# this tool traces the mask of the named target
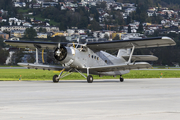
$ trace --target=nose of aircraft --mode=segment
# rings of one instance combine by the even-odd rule
[[[54,56],[56,60],[61,61],[65,59],[67,55],[67,49],[63,46],[59,47],[61,48],[57,47],[54,52]]]

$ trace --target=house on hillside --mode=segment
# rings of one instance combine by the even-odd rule
[[[4,33],[0,32],[0,37],[4,39],[9,39],[9,34]]]
[[[24,37],[24,34],[25,30],[12,30],[10,33],[10,35],[11,37],[22,38]]]
[[[11,32],[12,30],[16,31],[14,30],[24,30],[24,31],[28,28],[30,27],[22,26],[1,26],[1,31],[6,31]]]
[[[46,32],[59,32],[59,27],[51,26],[36,26],[32,28],[34,29],[38,32],[40,28],[46,29]]]
[[[36,39],[37,38],[43,38],[47,39],[47,35],[48,37],[47,33],[37,33]]]
[[[42,5],[43,8],[50,7],[52,6],[53,7],[58,5],[58,3],[56,2],[43,2]]]
[[[14,7],[26,7],[26,3],[24,2],[14,2]]]

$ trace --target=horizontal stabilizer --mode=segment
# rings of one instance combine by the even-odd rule
[[[158,60],[158,57],[151,55],[133,55],[131,60],[134,61],[154,61]],[[129,57],[130,56],[121,56],[127,61],[128,61]]]
[[[29,68],[30,70],[30,68],[34,69],[38,69],[49,70],[61,70],[65,68],[61,66],[49,65],[38,64],[28,63],[18,63],[18,65]],[[68,69],[67,67],[66,69]]]
[[[141,69],[145,69],[152,68],[152,67],[149,63],[145,62],[138,62],[134,63],[126,64],[110,65],[104,66],[91,67],[88,69],[93,70],[95,70],[99,72],[108,72],[113,71],[126,70]]]

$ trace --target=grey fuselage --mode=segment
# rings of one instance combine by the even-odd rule
[[[77,47],[69,46],[71,47],[66,47],[67,51],[67,55],[65,59],[61,61],[61,64],[64,66],[69,66],[73,68],[75,68],[81,71],[82,72],[86,73],[87,72],[87,68],[96,67],[106,66],[111,65],[121,64],[127,62],[127,61],[120,56],[117,57],[108,53],[104,51],[101,51],[95,52],[88,48],[84,47],[83,47],[79,45],[79,47],[75,46]],[[127,74],[125,73],[129,73],[129,70],[118,71],[102,72],[97,71],[89,69],[90,74],[103,75],[114,75],[112,76]]]

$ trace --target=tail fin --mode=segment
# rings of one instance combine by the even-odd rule
[[[128,49],[119,49],[117,56],[118,57],[120,58],[122,56],[129,56],[130,55],[130,51],[132,50]]]

